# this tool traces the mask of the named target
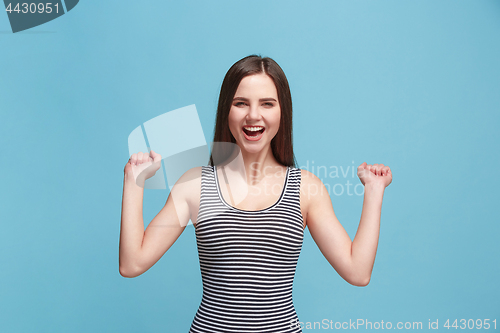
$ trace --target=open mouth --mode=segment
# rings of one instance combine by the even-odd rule
[[[250,137],[256,137],[263,133],[265,129],[264,127],[260,126],[247,126],[243,127],[243,130],[246,135]]]

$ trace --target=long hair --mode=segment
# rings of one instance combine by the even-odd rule
[[[212,167],[214,164],[214,153],[216,157],[215,165],[227,159],[233,152],[227,150],[230,145],[218,144],[222,142],[230,142],[236,144],[236,141],[230,130],[228,123],[229,112],[237,89],[242,79],[247,76],[262,73],[268,75],[273,81],[276,87],[281,110],[280,125],[277,133],[271,142],[271,147],[274,158],[282,165],[296,167],[297,163],[293,152],[292,131],[292,102],[290,88],[286,77],[280,66],[271,58],[258,55],[250,55],[238,61],[229,69],[224,78],[221,88],[218,103],[212,151],[209,162]]]

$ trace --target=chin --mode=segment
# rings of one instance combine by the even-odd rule
[[[270,144],[270,143],[257,142],[253,143],[245,142],[245,141],[244,137],[238,144],[241,150],[245,150],[244,151],[249,153],[254,154],[261,152],[266,146]]]

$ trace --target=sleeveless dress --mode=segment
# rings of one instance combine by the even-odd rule
[[[300,208],[300,192],[301,170],[294,167],[288,167],[283,188],[279,199],[270,207],[256,211],[241,210],[228,204],[222,196],[218,182],[216,168],[212,166],[203,166],[202,171],[200,204],[197,222],[195,229],[203,288],[202,300],[190,328],[190,333],[201,333],[236,332],[240,333],[259,332],[293,333],[302,332],[292,299],[292,288],[296,267],[303,241],[303,219]]]

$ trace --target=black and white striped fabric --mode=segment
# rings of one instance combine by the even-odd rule
[[[228,204],[223,198],[219,187],[216,168],[211,166],[202,166],[202,174],[200,206],[195,230],[203,285],[203,294],[201,303],[190,328],[190,333],[244,332],[302,332],[292,300],[292,287],[297,263],[302,246],[304,232],[303,219],[300,208],[300,192],[301,170],[294,167],[288,167],[284,185],[280,198],[270,207],[257,211],[240,210]]]

